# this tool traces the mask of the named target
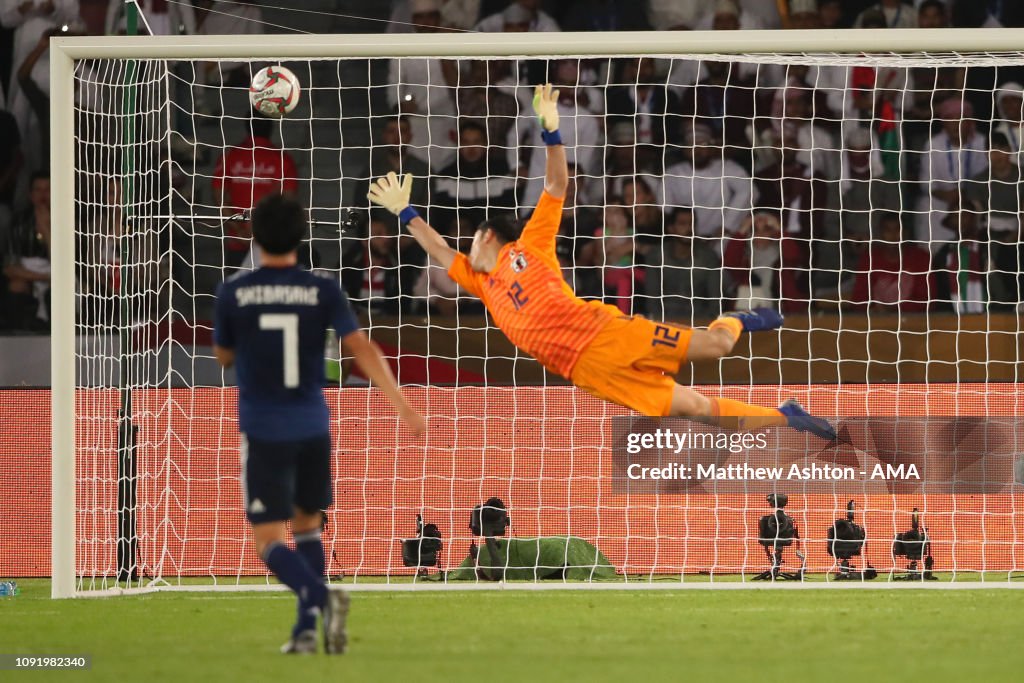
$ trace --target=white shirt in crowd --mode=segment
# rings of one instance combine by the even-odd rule
[[[720,237],[723,233],[736,231],[745,219],[749,217],[754,197],[750,175],[738,164],[731,160],[714,159],[703,168],[695,169],[690,161],[681,162],[666,169],[661,192],[667,214],[678,207],[692,207],[694,220],[694,234],[702,236]]]
[[[389,65],[388,83],[394,85],[387,90],[388,106],[396,108],[409,97],[417,107],[416,115],[405,115],[410,124],[413,142],[409,149],[410,154],[424,161],[434,173],[453,161],[457,150],[456,132],[457,128],[457,116],[452,87],[448,87],[439,59],[418,58],[392,59]]]
[[[987,169],[989,164],[985,137],[977,131],[962,145],[954,145],[944,130],[931,138],[927,156],[922,164],[920,184],[923,192],[919,202],[920,217],[917,228],[917,239],[930,241],[933,250],[941,247],[941,242],[954,239],[957,234],[943,223],[949,214],[949,205],[932,194],[931,190],[950,190]]]
[[[509,133],[508,146],[508,159],[510,170],[519,167],[519,154],[522,147],[532,147],[527,172],[527,180],[520,202],[524,214],[530,213],[540,198],[544,184],[546,158],[538,119],[531,111],[530,115],[520,117]],[[598,115],[583,107],[573,108],[560,104],[560,120],[559,131],[566,148],[567,163],[576,165],[579,173],[587,175],[594,169],[594,163],[598,156],[602,124]]]

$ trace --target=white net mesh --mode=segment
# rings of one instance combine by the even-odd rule
[[[247,537],[240,488],[234,377],[219,371],[211,352],[213,291],[226,276],[252,266],[246,212],[263,194],[285,190],[304,200],[313,221],[304,263],[340,278],[371,337],[379,343],[431,425],[425,442],[408,442],[383,397],[352,372],[327,391],[333,415],[335,498],[325,535],[329,575],[359,582],[410,581],[398,541],[415,535],[415,514],[439,526],[445,542],[438,564],[452,570],[468,556],[470,510],[494,495],[509,505],[514,537],[574,536],[596,545],[613,565],[616,579],[732,580],[768,569],[758,519],[771,512],[754,484],[726,490],[710,485],[658,493],[615,490],[610,418],[629,411],[588,397],[511,346],[468,295],[365,199],[369,181],[392,170],[415,175],[413,203],[430,223],[464,251],[479,221],[504,210],[528,217],[543,188],[544,148],[529,104],[533,84],[550,80],[561,89],[561,125],[573,176],[557,246],[564,274],[581,297],[603,299],[629,313],[698,327],[733,307],[778,306],[788,315],[785,331],[747,337],[721,362],[684,366],[678,380],[709,393],[771,406],[795,396],[816,414],[835,417],[1018,416],[1019,183],[1020,87],[1000,88],[1024,66],[1018,53],[850,57],[841,55],[476,59],[331,59],[285,62],[304,88],[299,107],[280,123],[252,116],[246,92],[251,74],[268,62],[90,61],[77,62],[77,387],[78,577],[81,590],[113,586],[120,569],[138,580],[215,586],[269,580]],[[929,532],[937,577],[1005,578],[1022,565],[1024,515],[1005,471],[985,475],[1000,491],[963,495],[942,492],[935,471],[932,486],[781,483],[806,551],[806,580],[821,581],[837,572],[837,560],[826,552],[826,534],[852,498],[868,541],[862,557],[884,574],[903,572],[907,559],[891,554],[894,535],[909,530],[914,507]],[[920,429],[894,448],[895,458],[924,449],[928,430]],[[126,408],[133,432],[118,418]]]

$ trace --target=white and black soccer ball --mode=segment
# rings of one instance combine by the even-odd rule
[[[299,101],[301,91],[298,79],[292,71],[280,65],[264,67],[253,77],[249,93],[250,101],[253,107],[262,114],[269,117],[279,118],[293,111]]]

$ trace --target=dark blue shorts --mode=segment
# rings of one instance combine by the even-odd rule
[[[332,481],[330,464],[331,444],[330,434],[297,441],[266,441],[249,438],[242,433],[241,447],[242,461],[242,483],[248,521],[254,524],[266,522],[289,520],[294,516],[295,508],[310,512],[327,509],[332,503]]]

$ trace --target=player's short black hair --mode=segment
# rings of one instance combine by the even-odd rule
[[[280,255],[297,250],[306,234],[307,222],[305,209],[298,201],[280,194],[274,194],[264,197],[253,209],[251,218],[253,239],[267,254]]]
[[[477,228],[477,231],[485,231],[489,229],[495,234],[501,244],[505,244],[513,242],[520,238],[521,228],[519,222],[513,214],[505,213],[500,213],[492,216],[483,221]]]
[[[946,13],[946,5],[940,0],[924,0],[918,8],[918,12],[919,14],[923,13],[926,9],[933,8],[938,9],[944,16]]]

